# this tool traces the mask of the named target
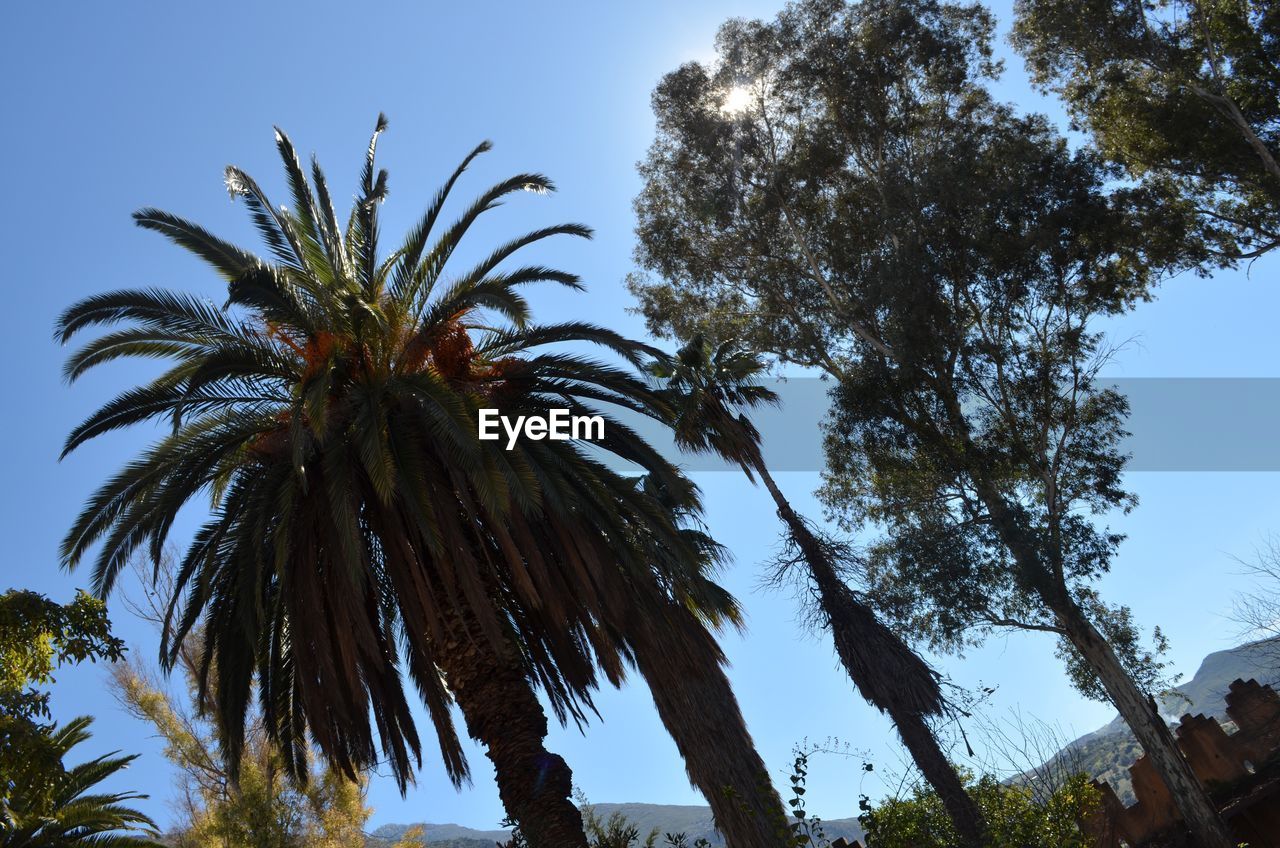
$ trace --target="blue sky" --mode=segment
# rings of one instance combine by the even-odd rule
[[[392,122],[380,151],[392,179],[383,232],[402,231],[462,155],[484,137],[496,142],[458,191],[462,198],[517,170],[543,170],[561,187],[554,197],[520,197],[473,236],[472,246],[550,222],[578,220],[597,228],[594,242],[547,245],[546,258],[586,279],[589,295],[544,292],[534,303],[543,318],[586,317],[636,336],[644,332],[621,282],[631,264],[635,165],[652,137],[649,93],[660,75],[687,60],[711,58],[714,28],[729,16],[772,16],[777,2],[484,4],[238,3],[120,4],[24,4],[9,10],[1,54],[7,202],[4,206],[6,403],[1,587],[23,586],[66,600],[88,577],[58,570],[57,542],[88,492],[148,438],[146,433],[119,434],[57,463],[62,437],[83,415],[140,374],[133,366],[105,369],[69,389],[58,376],[64,352],[50,340],[54,316],[70,302],[91,293],[126,286],[174,286],[222,300],[219,285],[201,266],[129,221],[133,209],[153,205],[193,218],[226,237],[251,239],[244,209],[230,202],[220,180],[225,164],[238,164],[284,200],[270,127],[285,128],[301,151],[317,151],[340,198],[353,190],[363,148],[380,109]],[[1234,562],[1278,526],[1276,474],[1131,473],[1142,505],[1119,525],[1130,535],[1103,592],[1169,633],[1176,668],[1190,675],[1203,654],[1234,644],[1235,626],[1223,618],[1244,582]],[[849,690],[825,642],[801,632],[789,595],[756,591],[760,565],[776,544],[777,528],[769,498],[730,472],[701,473],[711,529],[738,559],[723,581],[746,602],[750,631],[725,640],[737,693],[760,749],[781,784],[795,742],[835,737],[870,752],[882,769],[900,761],[889,726]],[[1133,340],[1111,369],[1125,376],[1278,377],[1276,259],[1242,272],[1170,281],[1150,303],[1110,327],[1117,338]],[[642,686],[600,695],[602,717],[585,732],[555,731],[548,746],[564,755],[592,800],[699,803]],[[1110,709],[1083,701],[1068,687],[1045,637],[1013,635],[939,665],[961,685],[999,684],[988,711],[999,716],[1012,707],[1079,733],[1110,719]],[[96,714],[96,747],[142,753],[121,784],[152,794],[147,811],[167,822],[170,773],[146,727],[125,716],[107,692],[103,668],[64,669],[54,699],[57,715]],[[420,820],[492,827],[502,814],[485,757],[474,750],[475,787],[456,794],[430,755],[415,788],[402,800],[389,779],[374,779],[372,824]],[[884,788],[845,759],[829,756],[814,761],[809,807],[827,818],[854,815],[860,791],[877,796]],[[1015,57],[998,92],[1026,109],[1058,111],[1030,91]],[[779,480],[800,509],[816,516],[816,473],[786,473]],[[145,658],[154,654],[154,636],[116,607],[116,627]],[[1007,3],[996,7],[1007,29]]]

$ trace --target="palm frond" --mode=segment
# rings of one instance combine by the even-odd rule
[[[739,621],[736,603],[708,577],[723,554],[695,524],[701,508],[695,486],[618,416],[622,409],[667,423],[676,416],[671,397],[639,371],[661,352],[589,322],[536,325],[524,292],[535,282],[582,288],[577,275],[539,264],[517,264],[514,255],[553,236],[590,237],[580,223],[543,227],[502,243],[459,276],[445,277],[446,267],[478,218],[518,191],[548,192],[552,182],[536,173],[518,174],[485,190],[441,233],[437,225],[456,183],[488,143],[475,147],[434,196],[397,251],[379,260],[378,207],[388,194],[375,154],[386,120],[380,117],[365,155],[356,202],[345,230],[340,230],[325,174],[313,160],[309,179],[287,134],[275,135],[294,208],[278,210],[255,180],[235,167],[225,172],[267,247],[266,262],[166,213],[144,210],[138,220],[206,259],[228,284],[224,307],[168,291],[117,292],[88,298],[65,311],[56,328],[63,342],[94,328],[104,332],[68,357],[69,380],[102,363],[135,357],[167,364],[160,377],[121,392],[70,432],[68,452],[103,434],[147,422],[164,421],[170,429],[91,493],[62,543],[64,565],[92,562],[94,588],[106,594],[129,556],[144,550],[156,558],[182,510],[204,501],[209,514],[183,551],[164,625],[162,663],[171,669],[183,638],[201,633],[200,697],[218,716],[225,756],[233,765],[243,749],[245,714],[254,698],[295,777],[304,778],[308,737],[334,766],[348,773],[386,762],[404,790],[422,759],[406,682],[427,707],[447,773],[459,786],[471,775],[450,714],[456,682],[476,656],[502,665],[506,679],[541,691],[561,722],[587,720],[600,682],[622,683],[635,646],[629,630],[638,611],[691,610],[699,627]],[[553,405],[606,417],[605,437],[590,444],[558,440],[522,441],[513,448],[476,438],[479,410],[542,411]],[[619,464],[649,476],[651,491],[615,469]],[[749,404],[763,397],[744,388],[736,397]],[[607,353],[617,364],[595,360],[584,348]]]

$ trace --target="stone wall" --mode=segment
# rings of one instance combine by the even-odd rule
[[[1228,716],[1238,729],[1229,735],[1215,719],[1200,715],[1184,715],[1175,730],[1179,746],[1192,767],[1217,800],[1222,813],[1238,839],[1254,848],[1280,848],[1280,774],[1280,719],[1280,696],[1269,686],[1260,686],[1256,680],[1235,680],[1226,698]],[[1167,840],[1176,845],[1180,819],[1168,790],[1145,755],[1129,767],[1137,802],[1125,808],[1108,783],[1093,783],[1103,797],[1100,811],[1081,825],[1095,838],[1098,848],[1120,848],[1123,844],[1133,848]]]
[[[1248,843],[1249,848],[1280,848],[1280,696],[1269,686],[1237,679],[1229,686],[1226,713],[1237,728],[1231,735],[1214,719],[1201,715],[1184,715],[1174,731],[1180,748],[1196,773],[1213,794],[1221,812],[1240,842]],[[1187,845],[1180,835],[1180,819],[1167,788],[1145,755],[1129,768],[1137,801],[1126,808],[1108,783],[1093,781],[1102,798],[1097,812],[1081,825],[1099,848],[1142,848],[1149,845]],[[840,839],[831,848],[862,848],[858,842],[848,843]]]

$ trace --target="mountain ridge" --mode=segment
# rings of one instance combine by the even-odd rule
[[[1172,726],[1186,713],[1201,714],[1217,719],[1229,729],[1233,726],[1226,715],[1226,696],[1231,682],[1237,679],[1256,679],[1264,685],[1280,684],[1280,637],[1252,642],[1206,655],[1191,679],[1157,698],[1161,714]],[[1092,777],[1110,783],[1123,803],[1131,804],[1135,801],[1128,769],[1143,752],[1131,732],[1118,715],[1108,723],[1071,741],[1038,767],[1013,778],[1014,782],[1030,779],[1034,773],[1057,770],[1065,763],[1086,772]]]
[[[683,833],[691,846],[698,838],[705,838],[713,846],[723,846],[723,839],[714,829],[710,808],[703,805],[680,805],[639,802],[610,803],[602,802],[587,805],[602,823],[618,813],[637,827],[642,841],[652,830],[657,832],[659,846],[667,833]],[[480,830],[454,824],[384,824],[368,835],[367,848],[388,848],[412,827],[423,827],[425,844],[431,848],[494,848],[495,844],[509,838],[508,830]],[[863,838],[863,831],[856,818],[822,820],[823,829],[829,839],[844,837],[850,841]]]

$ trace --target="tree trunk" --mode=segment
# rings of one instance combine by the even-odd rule
[[[1154,703],[1136,686],[1107,641],[1075,604],[1068,599],[1054,610],[1072,645],[1079,651],[1096,674],[1113,703],[1133,733],[1172,795],[1188,829],[1202,848],[1233,848],[1237,844],[1189,763],[1182,755],[1173,736]]]
[[[929,674],[923,661],[875,618],[874,612],[858,601],[841,579],[822,546],[791,506],[762,462],[758,462],[755,469],[773,498],[779,515],[804,557],[830,625],[837,653],[853,684],[867,700],[890,717],[910,755],[926,780],[938,795],[961,840],[975,848],[983,844],[985,826],[982,814],[975,801],[965,790],[961,778],[942,750],[921,709],[915,709],[884,693],[894,676],[911,672]],[[891,655],[867,656],[877,649],[846,625],[861,621],[863,629],[883,629],[883,638],[915,668],[883,669],[882,664],[893,661]],[[884,679],[888,686],[870,687],[866,678],[873,674]]]
[[[509,816],[516,821],[531,848],[586,848],[587,842],[580,813],[571,801],[572,773],[562,758],[543,747],[548,730],[547,718],[528,679],[515,647],[508,643],[496,649],[476,627],[471,627],[459,616],[441,650],[438,658],[447,683],[464,715],[469,735],[486,746],[486,753],[495,768],[500,797]]]
[[[712,810],[717,828],[724,837],[727,848],[784,848],[790,833],[782,802],[773,786],[766,767],[756,750],[722,666],[723,656],[705,627],[685,609],[672,606],[665,621],[646,620],[637,622],[631,639],[636,665],[649,686],[658,712],[684,760],[690,780],[703,794]]]
[[[966,790],[957,772],[940,747],[932,730],[922,716],[907,711],[890,709],[889,713],[906,748],[926,780],[937,793],[963,844],[976,848],[984,844],[985,823],[980,809]]]
[[[1110,700],[1132,732],[1166,786],[1198,848],[1235,848],[1237,843],[1188,762],[1183,756],[1153,701],[1138,688],[1106,639],[1092,623],[1071,596],[1060,569],[1056,570],[1043,560],[1036,543],[996,488],[978,470],[970,469],[970,475],[1001,539],[1009,550],[1024,579],[1056,619],[1056,623],[1099,679]],[[949,405],[952,422],[962,434],[967,425],[955,399]],[[965,449],[973,452],[972,440],[965,436]]]

